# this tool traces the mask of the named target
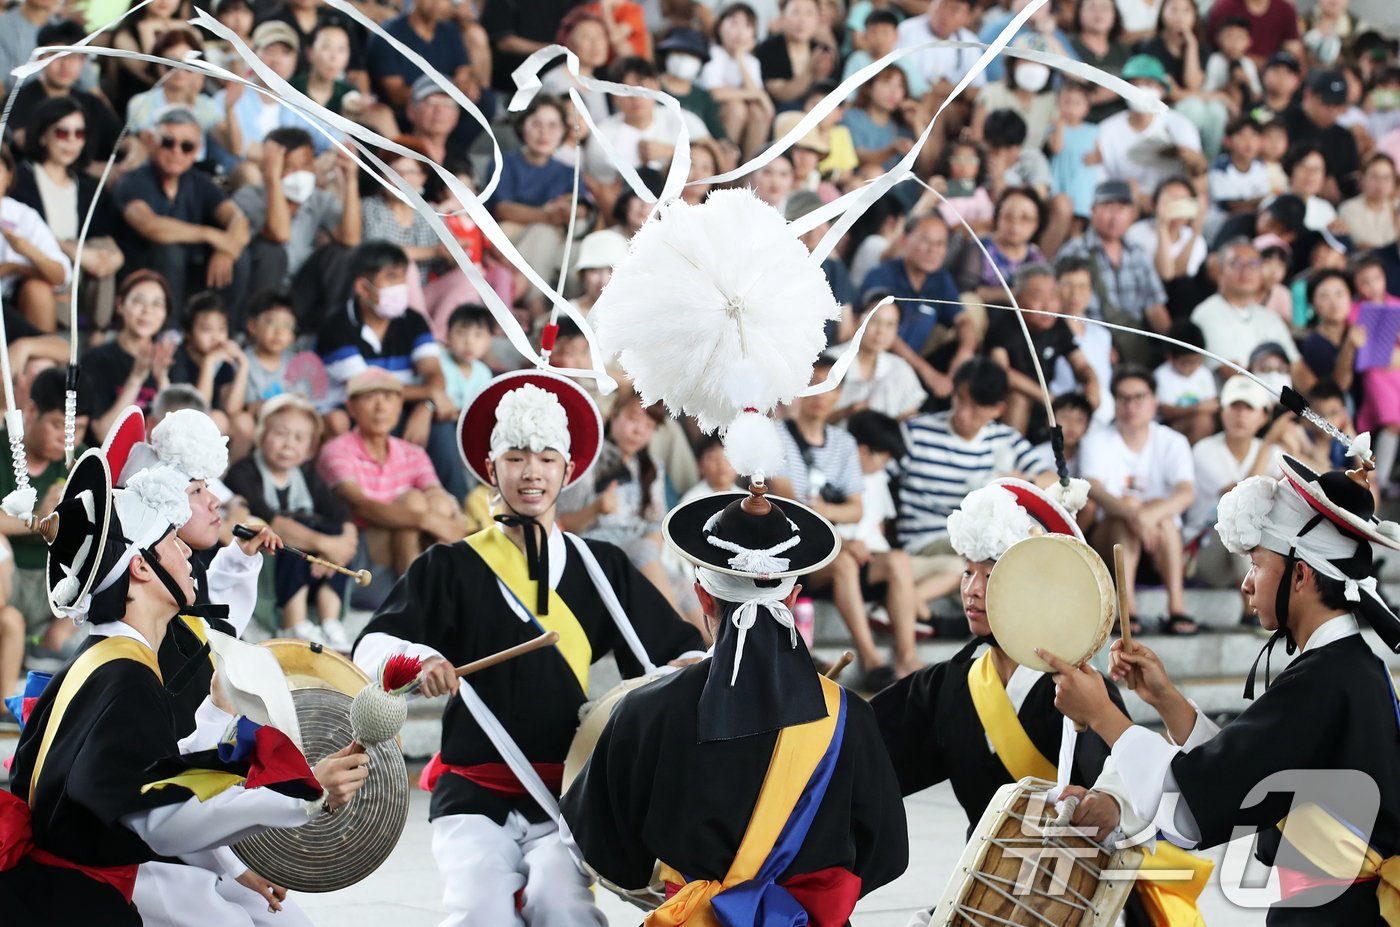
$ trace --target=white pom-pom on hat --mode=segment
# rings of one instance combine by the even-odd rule
[[[212,480],[222,476],[228,465],[227,437],[221,434],[216,424],[207,414],[193,409],[182,409],[167,414],[151,433],[150,443],[161,463],[177,470],[189,480]]]
[[[1078,478],[1070,478],[1068,487],[1057,481],[1045,490],[1046,494],[1059,504],[1072,516],[1077,515],[1087,504],[1089,499],[1090,483],[1086,480]]]
[[[1243,555],[1260,545],[1264,526],[1274,506],[1280,483],[1275,479],[1263,476],[1254,476],[1242,481],[1220,498],[1217,510],[1218,518],[1215,528],[1227,550],[1234,554]]]
[[[183,474],[169,466],[161,465],[140,472],[133,476],[124,489],[114,492],[113,503],[125,536],[138,547],[143,547],[157,540],[171,525],[178,529],[188,521],[191,515],[187,493],[188,481]]]
[[[726,457],[737,472],[759,481],[781,471],[785,459],[784,447],[777,431],[777,424],[769,417],[753,412],[743,412],[728,426],[723,440]]]
[[[998,485],[989,485],[967,494],[959,508],[948,516],[947,529],[951,545],[958,554],[973,562],[999,559],[1011,545],[1029,536],[1036,523],[1010,492]]]
[[[536,453],[552,448],[567,457],[571,444],[568,416],[557,396],[548,390],[528,383],[506,393],[496,407],[496,423],[491,431],[490,458],[494,460],[509,449],[526,449]]]
[[[31,484],[12,491],[6,495],[0,505],[5,513],[23,521],[27,521],[33,516],[35,507],[37,503],[37,491]]]

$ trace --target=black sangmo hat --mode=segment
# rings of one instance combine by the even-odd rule
[[[839,554],[841,543],[834,527],[822,515],[791,499],[768,496],[763,486],[755,486],[753,492],[725,492],[699,499],[673,509],[662,524],[663,534],[683,558],[699,566],[730,575],[766,580],[805,575],[825,567]]]

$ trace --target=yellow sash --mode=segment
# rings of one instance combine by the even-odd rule
[[[841,692],[838,684],[823,677],[822,681],[828,716],[809,723],[785,728],[780,731],[760,793],[740,846],[723,881],[702,880],[686,883],[683,876],[664,864],[660,867],[662,880],[674,884],[684,884],[680,890],[645,919],[643,927],[721,927],[710,906],[711,900],[724,890],[752,879],[759,873],[786,825],[814,772],[831,743],[839,716]]]
[[[979,719],[1003,764],[1016,780],[1029,776],[1052,781],[1057,778],[1057,767],[1039,752],[1021,724],[988,651],[975,661],[969,673],[969,687]],[[1144,856],[1140,871],[1165,870],[1186,870],[1193,873],[1189,880],[1156,881],[1149,878],[1138,881],[1136,887],[1155,927],[1195,927],[1205,924],[1195,903],[1213,870],[1213,863],[1163,841],[1158,841],[1155,852]]]
[[[1342,823],[1316,804],[1308,804],[1293,810],[1278,826],[1283,830],[1290,845],[1331,878],[1343,880],[1378,880],[1376,889],[1382,918],[1390,927],[1400,927],[1400,856],[1384,858]]]
[[[1053,781],[1057,778],[1057,767],[1038,750],[1022,726],[998,673],[989,650],[975,661],[970,670],[968,680],[970,693],[980,722],[992,744],[996,754],[1015,780],[1030,777]]]
[[[72,663],[64,677],[48,717],[30,778],[29,803],[33,805],[36,787],[49,750],[69,705],[96,670],[114,660],[127,659],[144,664],[160,681],[161,675],[156,654],[146,645],[129,637],[115,636],[102,639],[87,650]]]
[[[577,678],[583,692],[587,694],[589,668],[591,664],[591,645],[584,630],[568,606],[554,589],[549,589],[548,614],[543,616],[534,615],[529,604],[536,601],[537,583],[529,579],[527,565],[523,554],[497,526],[493,525],[466,538],[465,542],[474,550],[512,593],[520,604],[546,632],[555,630],[560,635],[556,647]],[[548,583],[548,577],[541,577],[540,582]]]

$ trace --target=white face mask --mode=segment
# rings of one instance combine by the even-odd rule
[[[1032,93],[1037,93],[1041,91],[1047,86],[1050,76],[1050,68],[1046,65],[1038,62],[1022,61],[1016,65],[1014,73],[1014,80],[1017,87]]]
[[[665,68],[669,75],[683,81],[692,82],[699,74],[702,68],[702,61],[693,55],[677,52],[673,52],[667,56]]]
[[[1164,96],[1164,89],[1156,83],[1150,86],[1134,85],[1140,94],[1128,100],[1129,109],[1133,112],[1143,114],[1151,113],[1153,109],[1151,103],[1160,102]],[[1144,96],[1149,99],[1144,100]]]
[[[394,319],[404,316],[408,308],[409,292],[408,283],[401,283],[380,288],[376,311],[381,318]]]
[[[281,182],[283,194],[289,202],[300,205],[306,202],[315,190],[316,176],[312,171],[305,170],[294,172],[283,177]]]

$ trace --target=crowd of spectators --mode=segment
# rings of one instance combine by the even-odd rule
[[[1145,632],[1196,633],[1183,591],[1189,584],[1233,585],[1241,570],[1211,534],[1219,494],[1289,452],[1319,469],[1341,463],[1341,446],[1280,411],[1272,393],[1220,361],[1245,366],[1275,389],[1292,383],[1339,429],[1374,433],[1380,496],[1390,496],[1400,438],[1400,247],[1397,243],[1400,76],[1396,36],[1368,25],[1341,0],[1064,0],[1041,7],[1011,43],[1104,68],[1167,104],[1161,113],[1027,59],[999,58],[951,104],[948,96],[980,55],[969,46],[923,48],[876,72],[789,151],[739,181],[792,222],[869,181],[906,156],[935,113],[941,113],[908,181],[876,200],[822,265],[842,310],[814,376],[824,379],[868,312],[876,312],[842,386],[779,413],[788,462],[773,484],[837,522],[847,542],[840,557],[808,584],[842,615],[869,689],[918,668],[916,639],[953,630],[933,619],[963,574],[946,537],[946,517],[968,491],[998,476],[1054,481],[1048,427],[1063,427],[1070,471],[1093,485],[1081,525],[1101,552],[1122,543],[1132,575],[1167,590],[1166,615],[1126,617]],[[209,11],[276,75],[330,110],[395,140],[379,157],[439,212],[480,276],[464,273],[422,213],[375,182],[330,143],[323,126],[265,93],[134,58],[62,55],[18,88],[0,161],[0,282],[30,477],[47,512],[63,484],[63,370],[70,337],[83,347],[79,442],[97,445],[125,406],[139,405],[152,425],[173,408],[206,408],[228,436],[233,464],[219,490],[230,523],[262,518],[297,546],[393,580],[427,544],[455,539],[490,521],[490,494],[467,475],[456,452],[456,416],[492,375],[522,365],[472,281],[483,280],[536,339],[548,314],[544,297],[461,210],[459,199],[411,151],[475,189],[493,169],[491,136],[449,94],[380,36],[315,0],[217,0]],[[691,181],[719,174],[760,153],[838,85],[890,52],[935,40],[991,42],[1025,0],[354,0],[356,8],[438,71],[485,114],[505,155],[499,184],[485,204],[532,271],[590,311],[651,206],[626,183],[614,156],[657,193],[683,127],[692,141]],[[659,520],[676,500],[735,486],[718,442],[625,389],[600,399],[608,442],[595,476],[561,501],[568,529],[617,543],[685,615],[699,614],[683,569],[662,547]],[[21,670],[71,649],[72,626],[53,620],[43,598],[43,544],[15,520],[0,520],[0,687],[8,693]],[[357,591],[303,563],[267,570],[268,629],[346,647],[341,615],[385,590]],[[251,71],[224,42],[190,25],[190,0],[153,0],[102,35],[97,44],[179,60],[195,53],[242,74]],[[24,0],[0,15],[0,74],[45,45],[72,45],[94,27],[87,4]],[[544,92],[521,114],[507,112],[516,66],[556,41],[576,54],[582,74],[672,95],[681,107],[577,87],[562,68],[543,74]],[[552,353],[557,366],[589,366],[588,344],[566,321]],[[1022,306],[1065,314],[1026,316],[1027,334],[1004,308],[1008,286]],[[1166,335],[1209,356],[1147,339],[1134,331]],[[701,204],[713,186],[694,183],[683,198]],[[1047,412],[1036,361],[1055,400]]]

